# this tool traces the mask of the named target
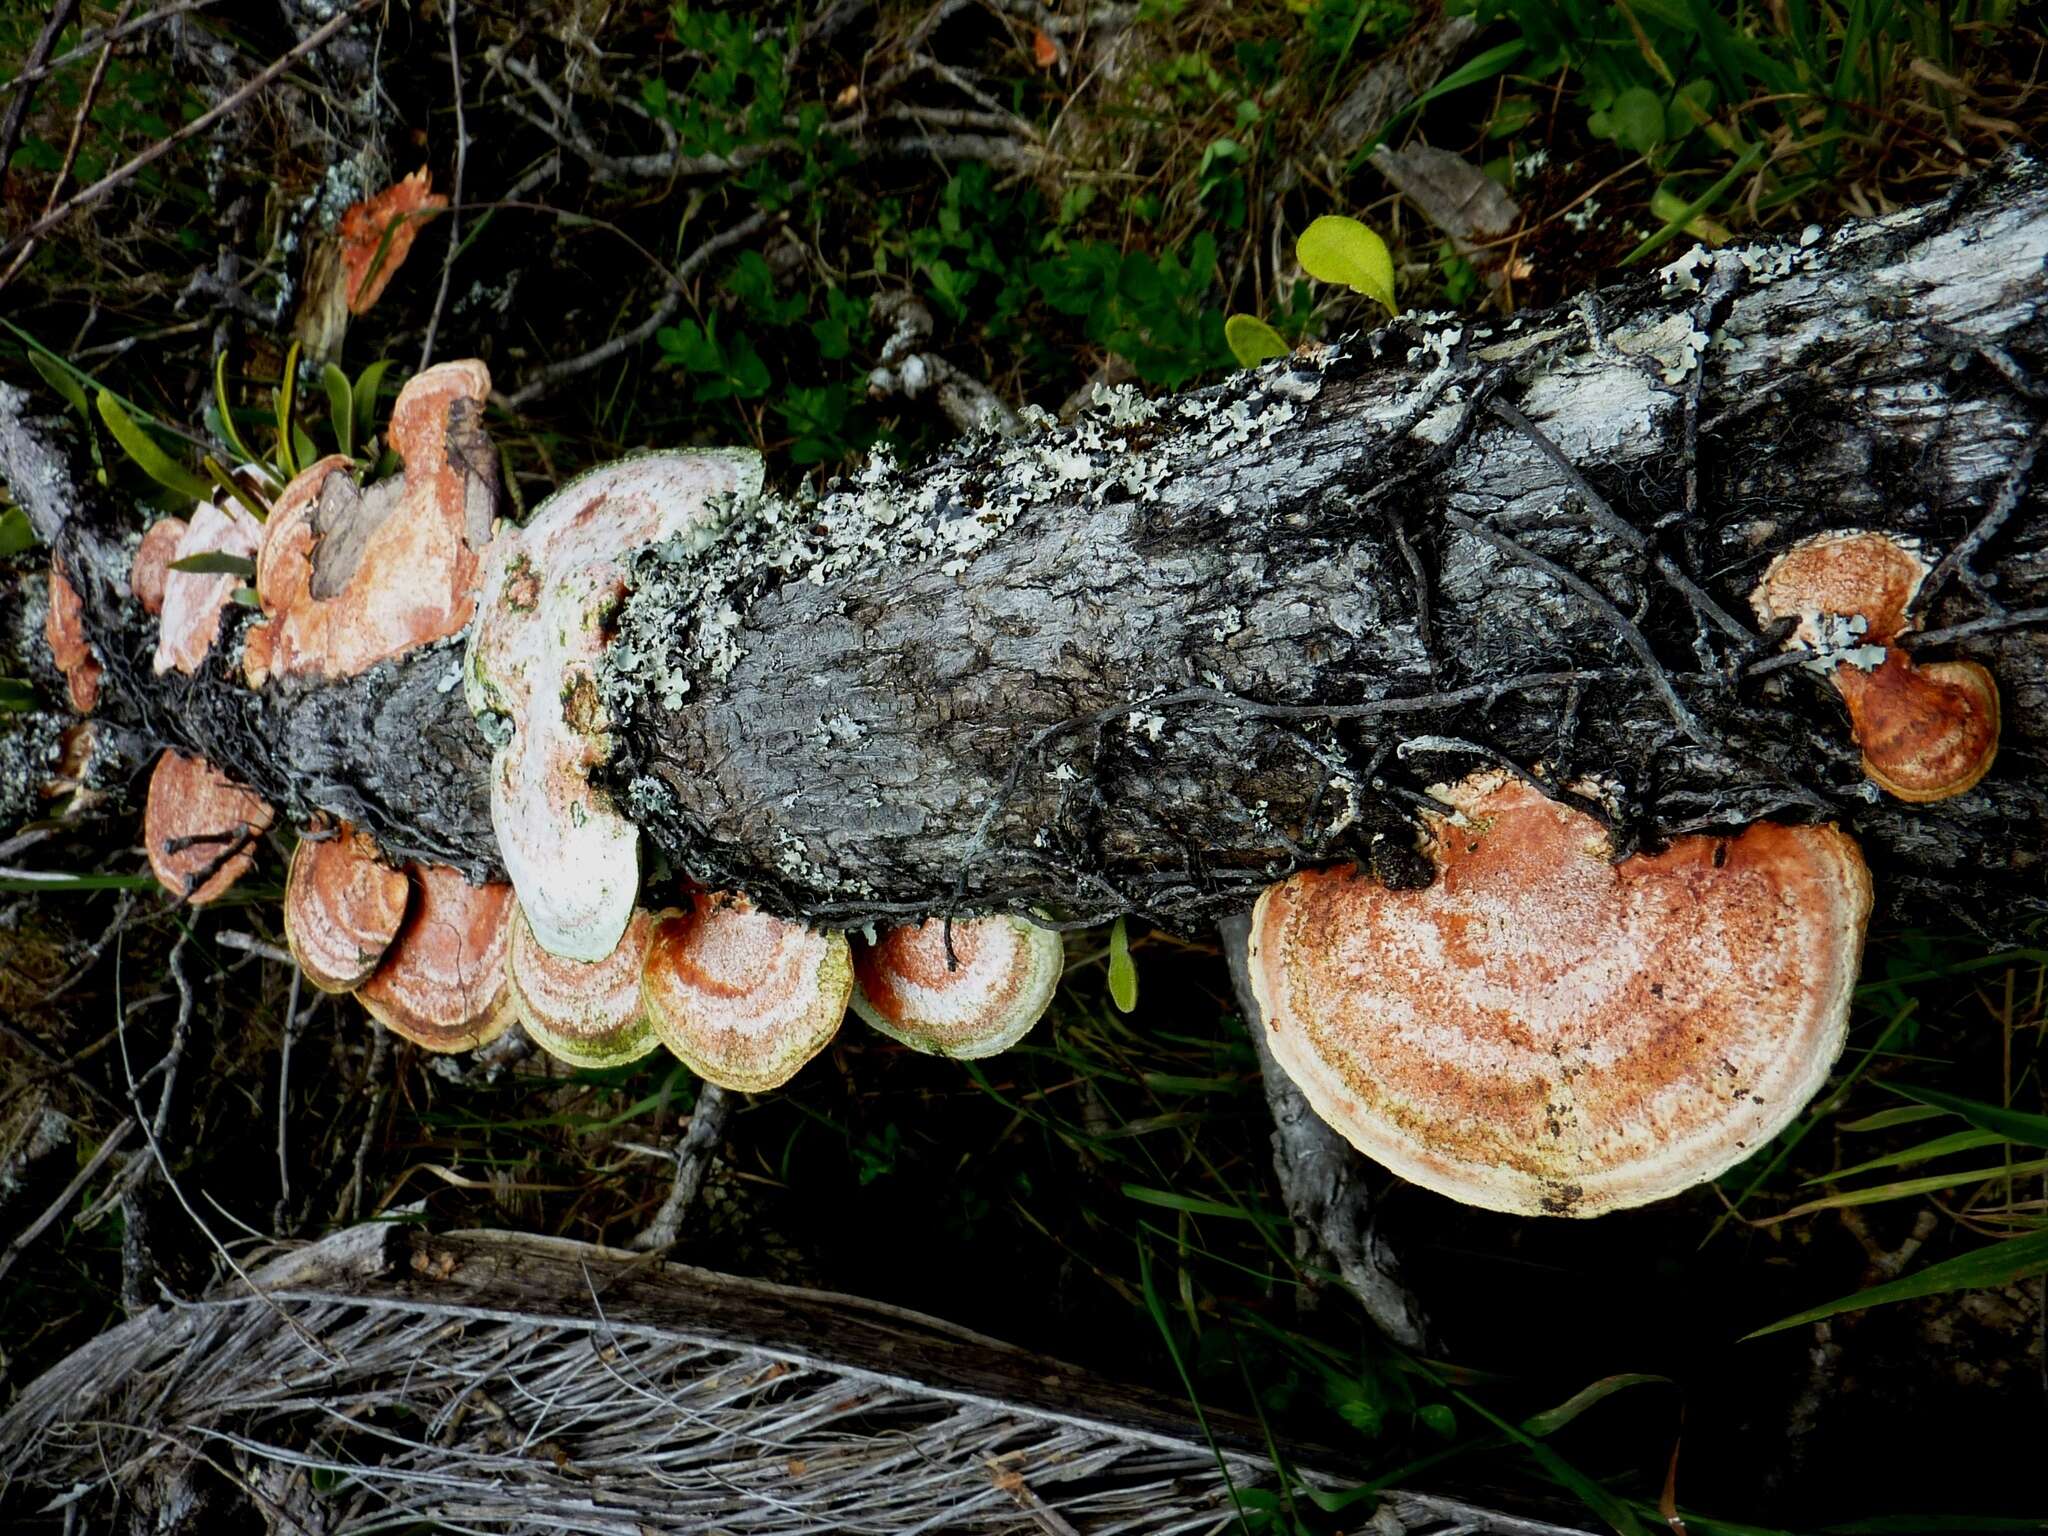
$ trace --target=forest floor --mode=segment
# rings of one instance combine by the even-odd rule
[[[336,6],[0,4],[0,375],[86,416],[110,484],[143,508],[246,451],[301,460],[355,434],[356,392],[382,400],[426,358],[484,357],[501,394],[488,423],[522,506],[579,469],[639,446],[750,443],[784,486],[886,446],[912,460],[959,431],[932,391],[904,390],[906,354],[937,358],[1005,403],[1058,412],[1092,381],[1178,389],[1234,368],[1229,316],[1257,317],[1290,343],[1374,323],[1374,301],[1306,278],[1293,242],[1318,215],[1354,215],[1387,237],[1403,308],[1512,309],[1628,277],[1670,244],[1780,235],[1929,198],[2008,149],[2041,149],[2048,42],[2031,7],[1915,0],[1490,0],[1454,16],[1407,0],[952,0],[737,8],[466,0],[363,9],[343,59],[310,53],[213,124],[202,118]],[[1267,1106],[1219,952],[1160,934],[1135,934],[1136,1006],[1111,1001],[1107,934],[1075,935],[1056,1008],[1019,1050],[977,1065],[919,1057],[854,1024],[787,1089],[741,1103],[676,1255],[696,1263],[880,1298],[1269,1422],[1282,1436],[1338,1449],[1360,1480],[1444,1488],[1622,1529],[1852,1531],[2043,1529],[2039,1447],[2048,1428],[2048,1265],[1983,1260],[1978,1283],[1747,1337],[1781,1319],[2038,1231],[2048,1204],[2048,950],[1988,951],[1959,912],[1950,931],[1876,933],[1837,1079],[1777,1144],[1688,1197],[1586,1223],[1491,1216],[1384,1178],[1380,1226],[1444,1343],[1437,1359],[1395,1348],[1298,1260],[1270,1159]],[[139,1303],[202,1290],[237,1246],[372,1217],[626,1242],[661,1204],[697,1085],[671,1057],[582,1072],[533,1056],[492,1067],[425,1056],[294,980],[277,911],[291,833],[273,833],[257,873],[203,912],[170,905],[141,865],[135,785],[56,799],[0,836],[0,1244],[59,1206],[29,1243],[0,1249],[0,1398]],[[389,287],[351,316],[332,233],[339,212],[423,166],[452,205],[358,251]],[[118,445],[91,394],[122,402],[164,464]],[[0,679],[0,740],[44,704],[25,680]],[[1351,1529],[1358,1513],[1258,1510],[1249,1525]],[[44,559],[0,510],[0,562]],[[116,182],[26,244],[23,235],[112,172]],[[162,1165],[123,1124],[141,1115],[157,1129]],[[58,1195],[118,1131],[122,1139],[68,1199]],[[891,349],[909,299],[930,324]]]

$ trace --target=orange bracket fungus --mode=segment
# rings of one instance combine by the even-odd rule
[[[406,259],[424,218],[447,207],[447,197],[432,192],[430,170],[424,166],[367,199],[345,209],[338,226],[347,310],[360,316],[373,306]]]
[[[1268,889],[1256,905],[1248,948],[1249,970],[1273,1054],[1321,1117],[1365,1154],[1413,1182],[1465,1203],[1513,1213],[1589,1216],[1651,1202],[1716,1176],[1768,1143],[1820,1089],[1841,1049],[1871,901],[1870,879],[1855,842],[1833,826],[1753,825],[1735,836],[1682,836],[1661,853],[1613,861],[1600,823],[1521,781],[1486,773],[1437,794],[1453,809],[1423,818],[1437,878],[1424,890],[1392,890],[1348,867],[1303,873]]]
[[[68,700],[76,714],[90,714],[96,706],[103,669],[93,656],[84,630],[83,600],[53,557],[48,580],[48,607],[45,617],[44,636],[57,667],[65,680]]]
[[[190,528],[186,520],[174,517],[165,517],[153,522],[143,535],[132,562],[130,576],[130,591],[146,612],[154,616],[161,614],[169,563],[177,557],[177,547]]]
[[[940,919],[894,929],[854,953],[856,987],[851,1006],[871,1026],[903,1044],[927,1053],[969,1059],[995,1054],[1016,1045],[1046,1012],[1058,987],[1065,957],[1059,934],[1019,918],[998,916],[952,922],[949,957],[947,923]]]
[[[817,930],[758,913],[743,896],[698,896],[689,910],[669,910],[656,916],[643,973],[643,998],[650,1022],[663,1044],[708,1082],[737,1091],[759,1092],[783,1085],[834,1037],[843,1019],[852,988],[852,963],[845,935]]]
[[[311,833],[301,839],[292,857],[284,901],[284,925],[291,953],[310,980],[324,992],[351,992],[368,980],[398,934],[409,905],[410,885],[404,873],[382,862],[369,838],[343,824],[327,835]]]
[[[218,899],[254,865],[254,841],[272,825],[274,810],[255,792],[231,780],[202,758],[171,750],[163,753],[151,774],[145,806],[144,835],[147,857],[156,880],[170,893],[197,906]]]
[[[642,970],[655,921],[645,910],[635,910],[614,952],[597,962],[584,962],[553,955],[536,940],[522,910],[515,908],[508,957],[508,972],[517,1014],[531,1036],[546,1052],[576,1067],[604,1067],[625,1064],[651,1053],[659,1044],[642,1001]]]
[[[573,480],[541,504],[523,529],[495,540],[487,557],[481,611],[464,668],[466,699],[495,748],[490,803],[500,853],[535,938],[550,952],[570,959],[598,962],[614,951],[634,910],[639,888],[638,831],[588,779],[588,770],[611,755],[610,718],[600,695],[599,672],[609,621],[625,591],[626,561],[636,548],[709,522],[722,499],[759,492],[762,464],[751,452],[655,453],[629,459]]]
[[[432,1052],[456,1052],[481,1046],[505,1031],[514,1016],[506,962],[513,904],[512,887],[501,883],[473,886],[453,868],[413,865],[409,871],[415,887],[411,913],[372,975],[355,993],[368,1011],[393,1032]]]
[[[163,576],[159,633],[153,668],[160,675],[175,671],[196,677],[220,633],[222,614],[242,579],[230,571],[204,572],[166,569]],[[224,491],[213,502],[200,503],[172,550],[172,561],[185,561],[204,554],[254,559],[264,528]]]
[[[1968,660],[1917,662],[1898,643],[1912,626],[1908,610],[1929,570],[1912,544],[1874,531],[1819,534],[1796,545],[1775,559],[1752,596],[1752,605],[1763,622],[1798,621],[1788,645],[1816,650],[1815,667],[1828,673],[1844,700],[1867,777],[1896,798],[1917,804],[1964,794],[1980,781],[1995,760],[2001,724],[1997,685],[1985,667]]]
[[[336,454],[307,467],[281,492],[265,527],[255,583],[264,620],[249,630],[243,669],[252,688],[274,678],[303,676],[328,679],[356,676],[377,663],[460,631],[473,616],[482,550],[490,538],[498,493],[497,457],[481,427],[481,411],[491,386],[483,363],[467,360],[436,365],[406,383],[394,406],[388,435],[404,471],[364,490],[355,483],[350,459]]]

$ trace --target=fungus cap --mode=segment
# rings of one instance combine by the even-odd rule
[[[643,973],[643,996],[652,1026],[664,1045],[707,1081],[735,1091],[759,1092],[782,1085],[831,1041],[843,1019],[852,988],[852,967],[847,937],[787,922],[759,912],[742,896],[698,896],[690,910],[671,909],[656,916]]]
[[[190,528],[184,518],[164,517],[152,523],[142,537],[131,565],[130,591],[149,615],[161,615],[169,563],[177,557],[177,547]]]
[[[1489,773],[1438,793],[1458,814],[1425,817],[1437,879],[1424,890],[1391,890],[1347,867],[1303,873],[1266,890],[1255,909],[1247,959],[1273,1054],[1322,1117],[1365,1154],[1412,1181],[1465,1203],[1521,1214],[1593,1215],[1650,1202],[1714,1177],[1768,1143],[1820,1089],[1841,1049],[1872,893],[1857,845],[1837,828],[1757,824],[1732,837],[1683,836],[1662,853],[1610,862],[1607,836],[1598,822],[1520,782]]]
[[[495,723],[491,811],[502,858],[536,940],[553,954],[595,962],[613,952],[634,909],[639,891],[638,830],[587,777],[611,753],[610,722],[597,681],[609,619],[625,589],[627,559],[637,548],[709,521],[720,499],[760,490],[761,461],[749,451],[652,453],[612,464],[572,481],[542,503],[524,528],[495,540],[486,559],[480,613],[464,668],[466,697],[474,713]]]
[[[432,1052],[454,1052],[482,1046],[502,1033],[514,1017],[506,963],[513,895],[509,884],[472,885],[452,867],[412,865],[408,872],[415,888],[409,916],[372,976],[355,993],[369,1012],[393,1032]]]
[[[856,987],[851,1006],[870,1026],[919,1051],[964,1059],[993,1055],[1017,1044],[1046,1012],[1058,987],[1065,955],[1059,934],[1014,916],[998,916],[952,921],[950,963],[945,919],[891,929],[873,944],[857,947],[854,956]]]
[[[158,639],[152,670],[159,675],[174,671],[196,676],[218,637],[222,615],[242,579],[231,572],[194,572],[167,569],[164,573]],[[223,491],[214,501],[199,504],[173,551],[173,560],[185,560],[205,553],[255,558],[264,528]]]
[[[260,795],[228,778],[204,759],[167,749],[158,759],[148,785],[144,816],[145,849],[153,874],[166,891],[197,906],[217,900],[254,865],[254,842],[273,823],[274,810]]]
[[[67,698],[73,710],[80,715],[91,714],[96,706],[103,669],[92,653],[85,633],[83,600],[64,572],[58,559],[53,556],[48,579],[48,605],[45,616],[44,636],[58,670],[65,679]]]
[[[1775,558],[1752,595],[1752,606],[1764,622],[1798,620],[1789,644],[1813,647],[1845,703],[1867,777],[1896,797],[1916,804],[1942,800],[1972,790],[1995,762],[2002,718],[1996,682],[1985,668],[1972,661],[1918,662],[1896,643],[1914,627],[1909,610],[1929,570],[1913,543],[1874,531],[1817,534]]]
[[[326,836],[302,836],[292,858],[285,892],[284,925],[291,953],[314,986],[332,994],[353,991],[369,979],[399,932],[410,902],[410,884],[404,872],[383,862],[373,842],[345,823]]]
[[[406,382],[394,404],[388,436],[402,463],[402,472],[365,488],[357,486],[352,460],[335,454],[308,466],[280,493],[265,527],[255,587],[265,620],[251,630],[245,661],[247,681],[258,688],[271,677],[349,678],[415,647],[459,632],[473,616],[483,550],[490,538],[498,493],[496,456],[481,426],[481,409],[490,392],[489,372],[480,361],[466,360],[436,365]]]
[[[635,911],[613,953],[597,962],[583,962],[554,955],[536,940],[522,910],[515,906],[508,959],[509,978],[518,1015],[535,1042],[559,1059],[578,1067],[610,1067],[635,1061],[653,1051],[660,1043],[648,1019],[641,992],[642,971],[655,919],[644,910]]]

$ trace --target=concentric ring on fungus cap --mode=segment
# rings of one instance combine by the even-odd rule
[[[842,1022],[852,988],[852,964],[845,934],[818,930],[759,913],[745,897],[699,895],[690,910],[673,909],[657,915],[643,973],[642,992],[654,1028],[662,1043],[703,1078],[727,1089],[756,1093],[782,1085],[832,1040]]]
[[[891,929],[874,944],[857,947],[854,957],[856,984],[851,1006],[871,1026],[914,1050],[968,1060],[998,1053],[1016,1045],[1042,1017],[1054,997],[1062,972],[1065,952],[1058,933],[1014,916],[954,920],[949,927],[952,952],[948,957],[948,924],[943,918]]]
[[[1841,1047],[1872,897],[1868,873],[1854,841],[1832,826],[1755,825],[1732,837],[1683,836],[1663,852],[1610,863],[1607,834],[1595,820],[1519,781],[1488,773],[1436,794],[1463,814],[1426,819],[1437,879],[1425,890],[1390,890],[1350,867],[1302,873],[1266,890],[1254,911],[1249,969],[1274,1055],[1320,1115],[1364,1153],[1411,1181],[1467,1204],[1516,1213],[1589,1216],[1651,1202],[1718,1175],[1764,1145],[1793,1119],[1824,1083]]]
[[[536,938],[523,908],[514,906],[507,968],[517,1012],[532,1039],[551,1055],[575,1067],[607,1067],[636,1061],[655,1050],[660,1043],[648,1018],[641,991],[643,966],[654,924],[652,914],[636,908],[611,955],[590,963],[554,955]]]

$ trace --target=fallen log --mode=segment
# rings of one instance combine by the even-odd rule
[[[2048,175],[2016,158],[1930,206],[1792,241],[1686,256],[1617,288],[1504,322],[1416,315],[1176,399],[1115,394],[1073,426],[970,441],[914,470],[879,464],[819,497],[744,499],[720,531],[643,551],[604,666],[614,754],[598,780],[678,873],[825,927],[1001,910],[1079,926],[1126,912],[1191,930],[1295,869],[1355,857],[1394,885],[1425,878],[1413,831],[1430,785],[1502,766],[1599,815],[1620,855],[1689,832],[1774,820],[1838,822],[1860,839],[1889,913],[2011,936],[2047,908],[2048,778],[2041,755],[2048,668],[2048,519],[2030,470],[2043,433],[2048,324]],[[486,784],[491,746],[463,703],[457,642],[428,646],[341,683],[244,685],[234,631],[194,678],[150,672],[154,625],[126,595],[134,524],[96,499],[19,392],[0,392],[0,472],[78,585],[108,725],[200,754],[297,816],[324,809],[363,827],[391,852],[487,875],[500,867]],[[1967,793],[1926,805],[1897,800],[1868,779],[1827,673],[1780,653],[1790,626],[1760,624],[1748,600],[1771,561],[1808,535],[1856,527],[1917,541],[1933,568],[1902,646],[1981,662],[2004,695],[2004,738],[1991,773]]]

